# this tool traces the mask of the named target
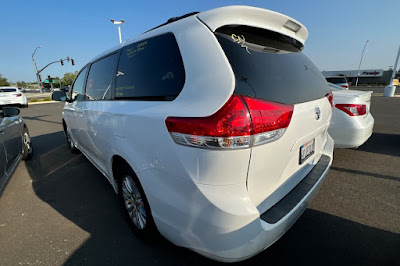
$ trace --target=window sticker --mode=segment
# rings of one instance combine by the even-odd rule
[[[248,47],[245,43],[245,37],[243,35],[239,36],[235,34],[232,34],[231,36],[233,41],[236,43],[238,43],[242,47],[246,49],[247,53],[251,54],[248,49]]]
[[[137,48],[131,47],[133,48],[129,48],[126,50],[127,58],[130,58],[128,59],[135,57],[136,55],[137,54],[142,51],[146,49],[145,48],[148,42],[146,41],[140,43],[135,47]]]

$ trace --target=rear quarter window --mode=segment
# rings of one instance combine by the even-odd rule
[[[243,95],[286,104],[293,104],[305,102],[325,97],[330,91],[326,80],[318,69],[301,51],[302,48],[297,41],[289,38],[278,33],[252,27],[242,27],[226,26],[216,31],[216,36],[228,59],[234,72],[236,80],[235,94]]]
[[[173,33],[168,33],[131,44],[122,49],[117,70],[115,97],[117,99],[157,100],[172,100],[176,98],[182,90],[185,79],[185,73],[181,55]]]

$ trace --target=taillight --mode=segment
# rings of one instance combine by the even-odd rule
[[[16,97],[21,97],[23,95],[21,94],[15,94]]]
[[[349,115],[352,116],[358,116],[365,115],[366,113],[366,105],[358,104],[336,104],[335,107],[343,111]]]
[[[331,91],[327,97],[330,103],[332,108],[333,108],[334,104],[333,98],[333,94]]]
[[[245,148],[261,144],[275,140],[282,136],[290,122],[293,111],[293,105],[286,105],[245,97],[233,95],[223,107],[214,114],[208,117],[195,118],[177,117],[167,117],[166,122],[167,128],[175,142],[179,144],[207,148],[226,148],[230,149],[239,148]]]
[[[348,85],[339,85],[344,88],[348,88]]]

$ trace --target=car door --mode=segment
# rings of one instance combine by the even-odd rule
[[[3,131],[2,133],[0,128],[0,192],[3,186],[3,185],[7,179],[7,176],[5,170],[7,161],[6,160],[6,152],[3,143]],[[2,118],[0,118],[0,125],[2,121]]]
[[[80,126],[85,131],[80,134],[81,138],[80,144],[85,153],[100,170],[106,173],[107,163],[110,152],[112,149],[111,136],[112,138],[112,106],[113,102],[111,93],[114,88],[114,79],[116,75],[116,66],[118,58],[118,53],[108,55],[93,63],[90,68],[87,79],[87,83],[85,91],[85,100],[82,106],[83,110],[83,117],[79,120]]]
[[[19,116],[15,116],[11,117],[4,117],[1,122],[0,127],[0,133],[2,136],[2,140],[6,155],[6,159],[7,161],[5,165],[5,170],[7,174],[13,169],[14,164],[18,158],[18,157],[22,152],[22,140],[21,125],[22,121]]]
[[[70,94],[70,101],[65,104],[64,111],[64,117],[67,127],[72,138],[75,144],[80,148],[81,140],[82,129],[80,127],[81,125],[80,120],[83,116],[83,108],[82,108],[84,101],[84,90],[86,82],[86,77],[88,69],[86,65],[81,71],[76,78],[72,86]]]

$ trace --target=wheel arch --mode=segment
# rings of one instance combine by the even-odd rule
[[[124,165],[128,166],[130,168],[137,178],[139,178],[138,177],[133,167],[121,156],[117,154],[116,154],[112,156],[111,161],[112,179],[114,184],[114,188],[117,194],[119,194],[118,187],[118,179],[120,178],[119,173],[119,166]]]

